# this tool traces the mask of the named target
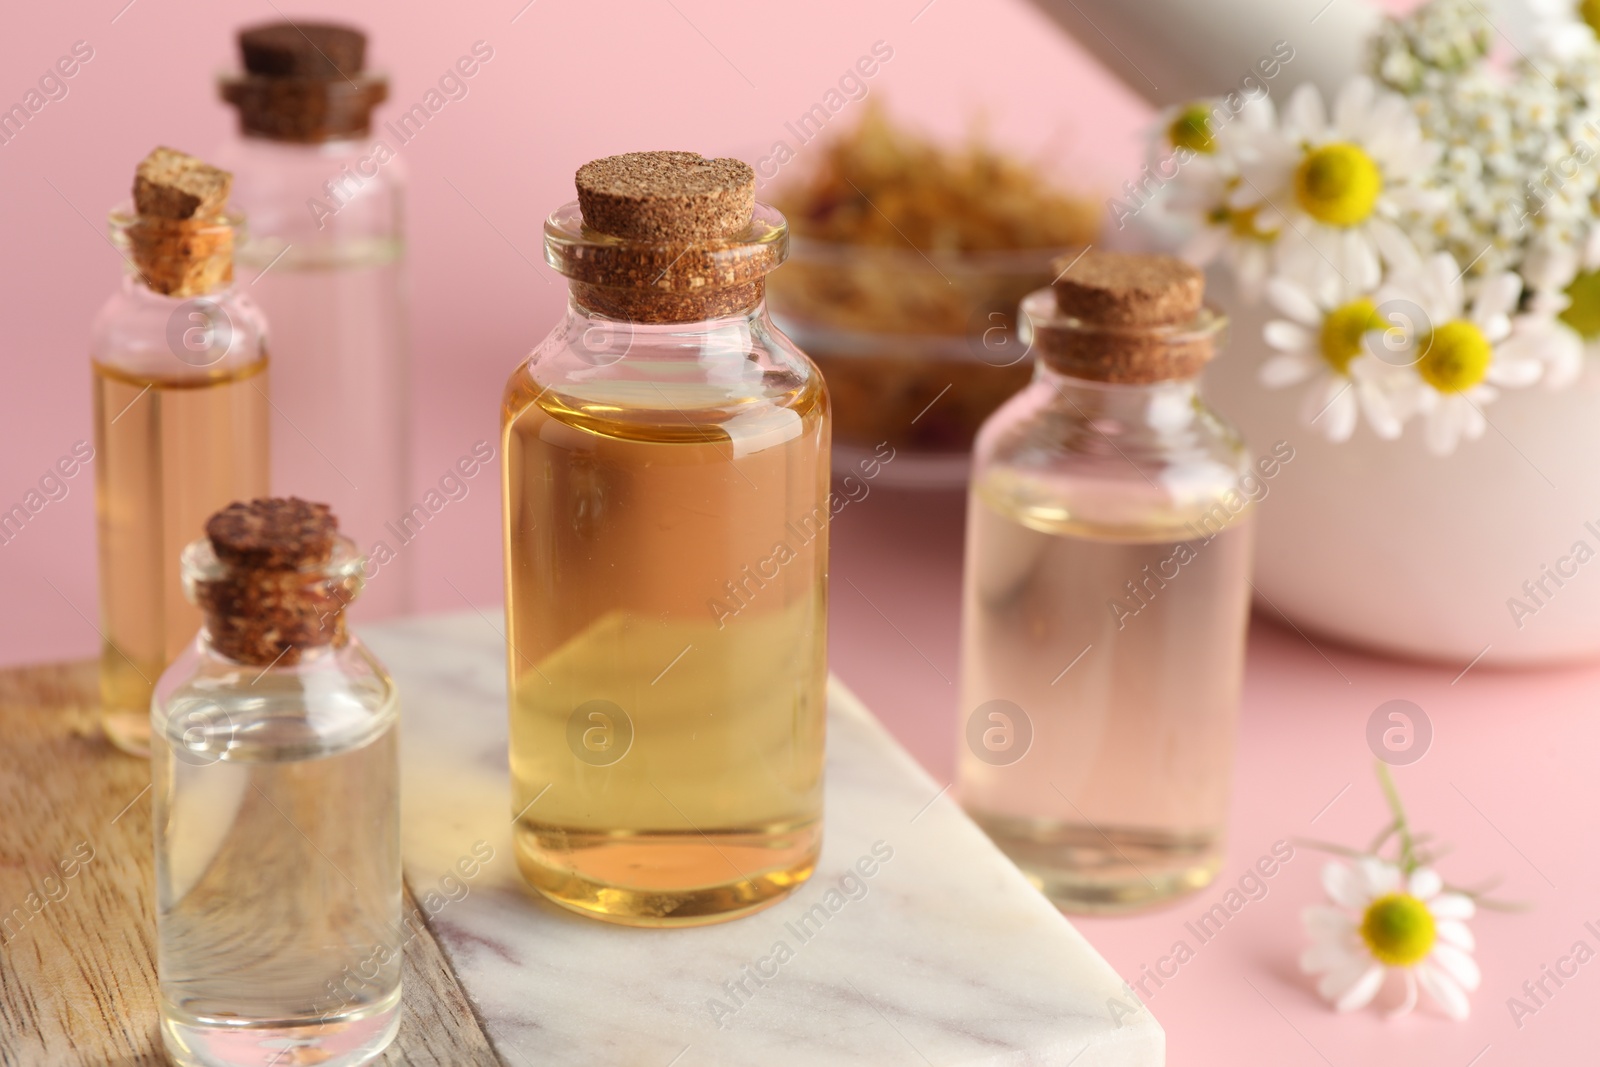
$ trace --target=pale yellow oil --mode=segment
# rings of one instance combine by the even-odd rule
[[[710,384],[601,383],[580,394],[539,390],[524,368],[509,384],[504,413],[507,608],[511,690],[510,750],[518,862],[530,885],[560,905],[610,921],[643,926],[695,925],[737,917],[776,901],[810,876],[820,847],[826,691],[825,642],[828,484],[826,395],[817,376],[792,394],[744,402]]]
[[[232,502],[268,494],[268,403],[265,359],[215,374],[178,378],[144,377],[97,363],[93,366],[100,591],[102,721],[108,739],[127,752],[148,756],[150,700],[154,684],[170,661],[199,632],[201,613],[184,598],[178,562],[183,546],[201,535],[208,516]]]
[[[1209,884],[1222,862],[1248,613],[1253,507],[1231,512],[1206,500],[1119,526],[1085,522],[1000,475],[976,484],[969,503],[965,584],[960,792],[965,809],[1046,895],[1068,912],[1115,913],[1142,908]]]

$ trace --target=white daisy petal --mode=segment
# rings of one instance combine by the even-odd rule
[[[1529,249],[1519,269],[1529,288],[1538,291],[1557,291],[1565,289],[1576,275],[1579,265],[1579,252],[1564,243],[1542,242]]]
[[[1506,272],[1487,277],[1480,283],[1473,307],[1473,318],[1481,323],[1493,317],[1508,315],[1515,307],[1522,290],[1522,280],[1512,273]]]
[[[1335,1003],[1336,1011],[1347,1012],[1359,1009],[1369,1004],[1377,993],[1383,982],[1386,969],[1380,964],[1374,963],[1358,977],[1358,979],[1339,995]]]
[[[1465,951],[1472,951],[1475,947],[1475,938],[1470,929],[1465,923],[1457,920],[1435,920],[1435,931],[1441,941],[1455,946]]]
[[[1319,362],[1298,352],[1277,353],[1263,363],[1258,373],[1258,379],[1263,386],[1270,389],[1280,388],[1300,383],[1312,375],[1317,369]]]
[[[1346,965],[1336,970],[1325,973],[1318,981],[1316,987],[1319,995],[1331,1002],[1335,1002],[1364,976],[1373,963],[1370,958],[1353,956]]]
[[[1519,358],[1502,348],[1490,365],[1486,373],[1486,380],[1495,384],[1507,387],[1522,387],[1536,383],[1544,372],[1544,364],[1537,359]]]
[[[1546,362],[1543,383],[1548,390],[1562,390],[1576,382],[1584,368],[1584,346],[1581,337],[1574,331],[1562,328],[1551,331],[1548,347],[1545,354]]]
[[[1429,414],[1426,426],[1425,440],[1430,451],[1437,456],[1448,456],[1454,452],[1461,436],[1465,419],[1465,412],[1461,397],[1456,394],[1441,398]]]
[[[1402,878],[1400,871],[1393,865],[1372,857],[1365,857],[1358,861],[1358,869],[1367,886],[1369,898],[1373,898],[1397,891],[1400,887]]]
[[[1404,998],[1402,1003],[1387,1013],[1386,1017],[1392,1019],[1401,1018],[1409,1014],[1416,1006],[1418,999],[1418,982],[1415,974],[1408,970],[1403,972],[1404,978]]]
[[[1286,278],[1279,276],[1271,279],[1267,284],[1266,293],[1273,306],[1291,320],[1303,326],[1320,329],[1323,318],[1323,311],[1304,288]]]
[[[1292,93],[1285,108],[1284,126],[1299,138],[1307,138],[1324,134],[1327,125],[1321,96],[1315,85],[1303,82]]]
[[[1436,943],[1428,958],[1465,990],[1470,991],[1477,989],[1481,980],[1481,972],[1473,957],[1466,952],[1449,944]]]
[[[1342,906],[1353,909],[1363,908],[1369,901],[1364,882],[1353,869],[1337,862],[1330,862],[1324,868],[1322,874],[1322,883],[1329,897]]]
[[[1290,352],[1299,352],[1309,350],[1313,347],[1314,338],[1311,332],[1301,325],[1285,320],[1272,320],[1265,325],[1262,336],[1270,346],[1281,351]]]
[[[1442,879],[1435,870],[1430,867],[1418,867],[1410,876],[1408,886],[1408,893],[1422,900],[1426,901],[1437,895],[1442,889]]]
[[[1447,975],[1424,962],[1414,969],[1423,991],[1451,1018],[1458,1021],[1464,1020],[1470,1016],[1470,1004],[1464,991]]]
[[[1376,92],[1376,87],[1372,80],[1364,76],[1356,76],[1346,82],[1335,99],[1333,123],[1338,133],[1348,140],[1367,140],[1371,133],[1368,122]]]
[[[1381,280],[1381,263],[1375,241],[1363,228],[1349,227],[1340,233],[1339,259],[1342,265],[1338,271],[1353,286],[1361,290],[1369,290],[1375,288]]]
[[[1422,259],[1412,240],[1395,224],[1385,219],[1374,218],[1367,224],[1380,255],[1392,270],[1404,272],[1414,271]]]
[[[1358,383],[1358,397],[1363,415],[1377,436],[1385,440],[1396,440],[1402,433],[1404,417],[1394,403],[1379,390],[1366,383]]]
[[[1359,420],[1360,409],[1354,384],[1349,378],[1329,376],[1323,389],[1312,391],[1322,402],[1318,412],[1312,413],[1311,424],[1320,426],[1326,439],[1334,443],[1341,443],[1350,439]]]
[[[1578,378],[1583,369],[1584,344],[1581,336],[1565,324],[1553,319],[1524,315],[1517,318],[1511,335],[1497,348],[1496,363],[1504,359],[1538,361],[1542,367],[1540,380],[1548,390],[1566,389]]]
[[[1441,320],[1459,317],[1465,306],[1465,289],[1463,275],[1454,258],[1448,253],[1438,253],[1428,262],[1428,272],[1439,301],[1437,318]]]

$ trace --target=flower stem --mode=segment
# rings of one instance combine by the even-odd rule
[[[1414,852],[1414,842],[1400,796],[1387,766],[1381,762],[1376,762],[1376,769],[1380,784],[1394,817],[1393,831],[1398,835],[1400,847],[1399,864],[1403,872],[1409,876],[1419,865]]]

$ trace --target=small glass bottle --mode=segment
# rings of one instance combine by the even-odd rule
[[[1177,260],[1090,252],[1053,286],[1030,295],[1021,306],[1038,358],[1034,381],[992,416],[978,436],[969,506],[964,587],[960,795],[967,812],[1053,901],[1070,912],[1112,912],[1137,908],[1207,884],[1222,862],[1249,601],[1254,507],[1261,489],[1239,435],[1200,400],[1196,381],[1224,331],[1225,319],[1203,306],[1202,276]]]
[[[830,422],[826,387],[811,361],[771,324],[764,302],[764,278],[786,256],[787,230],[781,213],[754,201],[754,172],[740,161],[663,151],[593,161],[577,172],[579,200],[554,211],[545,224],[546,261],[571,279],[568,315],[510,378],[502,407],[511,751],[517,857],[525,878],[548,899],[593,917],[640,926],[691,926],[732,918],[773,903],[809,877],[820,849],[826,696],[826,597]]]
[[[111,211],[109,231],[129,267],[120,288],[99,311],[91,330],[102,653],[100,675],[104,730],[111,741],[128,752],[147,756],[151,691],[163,669],[195,635],[201,616],[184,598],[177,562],[186,542],[211,513],[232,501],[268,491],[269,406],[263,317],[247,295],[233,285],[233,250],[242,219],[226,212],[230,175],[171,149],[157,148],[138,166],[134,202]]]
[[[368,620],[403,614],[411,607],[412,553],[405,548],[429,517],[408,499],[409,340],[403,234],[404,172],[396,137],[372,137],[372,112],[389,94],[386,76],[365,71],[366,36],[351,27],[309,22],[277,22],[245,29],[237,36],[244,70],[221,76],[219,94],[238,111],[238,136],[219,147],[218,162],[235,172],[234,201],[250,220],[249,240],[238,250],[245,283],[272,323],[274,433],[272,443],[273,492],[296,492],[333,504],[348,535],[369,555],[369,583],[354,618]]]
[[[393,683],[380,663],[345,627],[344,608],[361,589],[363,560],[325,506],[290,498],[236,503],[214,515],[181,557],[185,587],[206,618],[200,634],[161,678],[151,710],[160,1007],[163,1039],[176,1064],[209,1067],[250,1067],[289,1062],[341,1067],[368,1062],[389,1045],[399,1026],[402,945],[398,778],[398,705]]]

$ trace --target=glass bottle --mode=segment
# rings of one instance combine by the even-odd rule
[[[219,94],[238,111],[238,135],[219,148],[218,160],[235,172],[234,201],[251,221],[249,240],[238,250],[245,284],[272,322],[273,489],[332,502],[348,534],[369,554],[369,584],[355,612],[358,621],[394,616],[410,610],[413,560],[406,547],[429,517],[408,502],[409,340],[403,234],[404,169],[391,141],[372,137],[371,112],[388,96],[387,76],[364,72],[366,37],[356,29],[329,24],[278,22],[245,29],[237,35],[244,69],[220,78]]]
[[[151,691],[162,670],[195,635],[201,615],[185,601],[177,563],[185,543],[212,512],[234,500],[264,494],[268,488],[269,410],[264,320],[250,297],[232,283],[232,250],[243,219],[224,211],[227,174],[168,149],[156,149],[139,170],[174,163],[190,174],[173,181],[209,180],[216,184],[210,202],[183,219],[154,214],[172,208],[154,182],[141,187],[146,204],[125,204],[110,213],[110,236],[129,267],[118,290],[101,309],[91,329],[101,633],[100,681],[105,734],[117,747],[147,756]]]
[[[1034,292],[1021,305],[1039,361],[1032,383],[989,418],[978,438],[969,504],[964,591],[960,797],[969,814],[1051,899],[1067,911],[1110,912],[1137,908],[1207,884],[1222,862],[1249,601],[1254,502],[1264,491],[1237,433],[1198,396],[1197,377],[1224,332],[1225,319],[1201,305],[1201,276],[1178,261],[1091,253],[1052,289]]]
[[[774,902],[809,877],[820,849],[826,691],[826,598],[830,417],[825,385],[811,361],[771,324],[764,304],[764,278],[786,255],[787,229],[781,213],[754,201],[753,173],[745,164],[682,153],[640,153],[593,162],[579,171],[580,202],[557,209],[545,223],[546,261],[572,280],[567,316],[510,377],[503,405],[504,491],[511,751],[517,857],[526,879],[550,900],[593,917],[641,926],[693,925],[733,918]],[[639,180],[608,200],[608,176],[635,171]]]
[[[206,524],[207,534],[182,552],[184,585],[206,616],[202,632],[161,678],[151,710],[161,1032],[171,1057],[182,1066],[241,1067],[294,1062],[339,1067],[371,1061],[390,1043],[399,1025],[402,944],[398,804],[398,707],[394,685],[381,664],[346,628],[343,609],[361,589],[363,560],[354,543],[339,535],[327,507],[290,499],[234,504]]]

